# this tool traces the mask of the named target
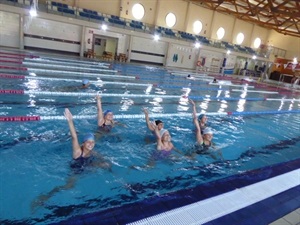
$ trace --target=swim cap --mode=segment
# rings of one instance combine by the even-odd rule
[[[161,138],[163,135],[165,135],[163,134],[169,130],[163,129],[162,128],[159,132]]]
[[[207,127],[203,130],[203,134],[213,134],[213,132],[211,128]]]
[[[198,120],[201,120],[205,115],[206,114],[201,114],[198,116]]]
[[[158,125],[161,123],[164,123],[160,120],[155,120],[155,124]]]
[[[83,143],[89,140],[91,141],[95,141],[94,134],[90,133],[89,133],[85,134],[85,135],[83,139]]]
[[[104,113],[104,117],[105,116],[109,113],[113,111],[110,110],[106,110]]]
[[[82,79],[82,84],[85,85],[89,83],[89,80],[88,79],[84,79],[83,81]]]

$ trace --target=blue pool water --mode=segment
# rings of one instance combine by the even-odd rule
[[[238,87],[208,85],[206,80],[189,81],[183,76],[172,76],[166,69],[149,66],[122,64],[114,64],[111,69],[119,70],[118,74],[137,77],[140,79],[113,78],[100,78],[104,81],[155,84],[154,86],[129,86],[117,84],[92,85],[88,90],[77,89],[81,84],[71,79],[82,79],[82,76],[70,75],[61,76],[59,70],[55,74],[42,71],[36,73],[37,77],[62,78],[71,80],[1,79],[0,89],[36,91],[35,95],[1,95],[1,116],[23,116],[27,115],[52,116],[62,116],[65,108],[69,108],[74,115],[85,115],[96,116],[96,104],[94,96],[49,96],[40,94],[47,91],[55,92],[102,93],[113,93],[117,96],[102,98],[103,109],[110,109],[117,115],[143,115],[142,108],[147,106],[152,120],[163,119],[165,127],[171,132],[173,144],[184,153],[191,151],[195,143],[194,128],[191,118],[184,113],[191,113],[191,107],[181,95],[188,95],[194,97],[198,112],[261,112],[270,111],[274,114],[266,114],[253,113],[249,115],[225,116],[209,115],[209,125],[214,131],[214,142],[218,149],[205,155],[198,155],[194,158],[188,158],[176,153],[171,160],[158,160],[153,168],[144,168],[155,149],[155,140],[147,129],[143,118],[118,119],[123,126],[116,126],[111,133],[97,141],[95,149],[112,163],[112,172],[96,168],[90,169],[75,177],[76,181],[72,188],[59,191],[41,205],[33,206],[33,202],[42,194],[47,193],[57,186],[62,185],[73,175],[70,168],[71,156],[71,141],[66,120],[44,120],[33,122],[0,122],[1,130],[0,147],[0,173],[1,195],[0,218],[1,224],[47,224],[61,221],[73,216],[96,212],[155,196],[163,195],[247,171],[299,158],[300,150],[299,113],[277,114],[277,111],[300,111],[299,94],[280,90],[278,94],[271,94],[259,92],[235,92],[231,89],[242,89]],[[97,131],[96,117],[89,119],[74,120],[80,139],[85,132]],[[29,75],[29,72],[17,72],[13,70],[1,70],[1,74]],[[288,99],[294,98],[299,101],[257,100],[261,98]],[[124,94],[143,95],[155,95],[155,97],[123,97]],[[163,95],[177,95],[177,98],[164,98]],[[248,90],[265,91],[260,86]],[[159,113],[165,114],[165,117],[155,117]],[[232,80],[234,84],[241,85],[238,80]],[[167,116],[180,113],[184,116]],[[89,76],[90,81],[97,79]],[[196,99],[204,96],[208,99]],[[83,65],[78,60],[77,65]]]

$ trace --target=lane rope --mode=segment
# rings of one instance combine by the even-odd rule
[[[286,114],[296,114],[300,113],[300,110],[287,110],[279,111],[271,110],[273,111],[269,111],[235,112],[206,112],[205,114],[208,116],[240,116],[259,115],[263,115]],[[63,116],[0,116],[0,122],[25,122],[45,120],[65,120],[67,119]],[[160,118],[181,117],[192,117],[192,113],[179,113],[165,114],[162,113],[158,114],[150,114],[149,116],[152,118]],[[142,114],[131,114],[126,115],[120,114],[118,115],[114,115],[115,120],[116,119],[144,119],[146,115]],[[79,120],[80,119],[95,119],[98,117],[95,115],[73,115],[73,119]],[[199,113],[196,115],[198,116],[201,114]]]
[[[93,77],[97,76],[102,77],[116,78],[131,79],[137,79],[137,77],[124,75],[112,75],[96,73],[86,73],[82,72],[66,71],[50,70],[42,69],[28,68],[28,71],[36,73],[41,72],[43,72],[53,74],[60,74],[76,76]]]
[[[34,79],[38,80],[61,81],[67,81],[82,82],[82,80],[74,79],[55,78],[41,77],[30,76],[18,75],[4,74],[0,74],[0,78],[13,79]],[[118,82],[111,82],[99,80],[95,81],[91,81],[90,79],[90,83],[97,84],[111,84],[116,85],[135,86],[145,86],[150,87],[148,86],[153,86],[153,84],[146,84],[136,83]]]
[[[123,94],[111,93],[104,93],[98,92],[100,96],[111,97],[118,97],[139,98],[187,98],[199,100],[207,100],[205,101],[213,100],[217,100],[238,101],[242,100],[251,101],[266,101],[264,100],[273,101],[300,101],[300,99],[286,99],[264,98],[246,98],[224,97],[216,97],[200,96],[196,96],[174,95],[161,95],[133,94],[129,94],[121,93]],[[62,96],[60,97],[67,96],[72,96],[76,97],[81,96],[94,97],[96,94],[96,92],[91,93],[75,92],[60,92],[38,91],[32,91],[18,90],[14,90],[2,89],[4,90],[0,90],[0,94],[26,94],[31,95]]]
[[[28,67],[29,66],[34,66],[46,68],[64,69],[70,69],[83,70],[96,71],[100,71],[114,73],[119,72],[116,70],[110,70],[98,68],[90,68],[83,66],[77,66],[63,65],[51,63],[52,64],[45,64],[29,62],[23,61],[23,63],[22,64]],[[109,68],[107,67],[101,67],[104,68]],[[27,68],[30,69],[35,69],[33,68]]]
[[[68,65],[74,65],[79,66],[77,65],[82,65],[95,68],[110,68],[111,65],[109,64],[101,64],[103,63],[94,64],[80,63],[80,64],[77,62],[67,62],[52,60],[44,59],[40,58],[34,59],[29,59],[27,58],[24,60],[27,64],[27,62],[40,63],[53,63],[53,62],[57,64]]]
[[[247,92],[251,93],[249,92],[253,93],[257,93],[272,94],[278,94],[279,92],[266,91],[252,90],[238,89],[233,89],[230,91],[237,92]]]

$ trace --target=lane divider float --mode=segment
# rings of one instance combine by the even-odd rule
[[[217,100],[238,101],[242,100],[249,101],[266,101],[264,100],[271,101],[294,101],[292,102],[299,101],[300,103],[300,99],[286,99],[264,98],[245,98],[223,97],[218,97],[196,96],[174,95],[163,95],[133,94],[129,94],[121,93],[123,94],[111,93],[102,93],[98,92],[100,96],[111,97],[118,97],[139,98],[170,98],[168,99],[175,98],[188,98],[198,100],[207,100],[205,101],[213,100]],[[34,95],[55,96],[61,96],[59,97],[67,96],[71,96],[76,97],[80,96],[93,97],[97,94],[95,92],[91,93],[77,92],[58,92],[40,91],[36,91],[14,90],[7,90],[3,89],[5,90],[0,90],[0,94],[19,94],[24,95],[22,94]]]
[[[286,114],[296,114],[300,113],[300,110],[287,110],[277,111],[274,110],[270,111],[259,111],[237,112],[206,112],[205,114],[208,116],[241,116],[262,115]],[[65,120],[67,119],[63,116],[0,116],[0,122],[28,122],[44,120]],[[150,114],[149,116],[152,118],[160,118],[181,117],[192,117],[192,113],[173,113],[169,114],[163,113],[159,113],[161,114]],[[114,115],[114,118],[119,119],[144,119],[146,115],[142,114],[135,114],[129,115],[120,114],[118,115]],[[73,119],[96,119],[96,115],[73,115]]]
[[[76,79],[71,79],[57,78],[39,77],[32,76],[18,75],[4,74],[0,74],[0,78],[13,79],[27,79],[40,80],[59,81],[67,81],[82,82],[82,80]],[[118,82],[111,82],[99,80],[95,81],[91,81],[91,80],[88,82],[95,84],[111,84],[115,85],[134,86],[145,86],[150,87],[148,86],[153,86],[153,84],[146,84],[136,83]]]

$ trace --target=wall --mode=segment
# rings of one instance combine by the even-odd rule
[[[121,8],[120,17],[122,17],[128,19],[137,20],[133,17],[132,12],[132,10],[131,10],[134,4],[139,3],[144,6],[145,14],[144,17],[139,21],[149,24],[155,24],[156,11],[157,7],[157,1],[159,0],[151,0],[153,1],[145,0],[122,0],[121,3]]]
[[[99,1],[95,0],[76,0],[76,6],[80,8],[83,8],[92,10],[100,12],[105,14],[114,15],[120,16],[120,11],[121,1],[119,0],[103,0]]]
[[[24,16],[24,47],[30,47],[47,49],[65,51],[65,52],[80,53],[80,48],[82,27],[78,25],[74,25],[40,18],[36,17],[37,18],[32,18],[29,16]]]
[[[199,50],[193,47],[183,46],[185,45],[172,44],[170,43],[169,45],[167,57],[166,66],[182,68],[194,69],[196,64],[198,54]]]
[[[276,32],[275,31],[271,31],[269,35],[269,44],[277,47],[283,49],[287,50],[287,54],[286,54],[285,58],[288,59],[292,60],[294,57],[297,57],[299,62],[300,56],[300,38],[291,36],[284,35]]]
[[[170,5],[170,1],[158,1],[157,8],[157,14],[155,24],[159,26],[168,27],[166,24],[165,19],[168,13],[172,12],[171,13],[175,14],[176,18],[176,23],[172,29],[179,30],[185,30],[185,22],[188,4],[187,2],[179,0],[172,0],[171,4]]]
[[[196,35],[199,35],[207,37],[208,37],[211,31],[211,25],[210,27],[211,22],[213,19],[213,11],[206,9],[192,3],[189,4],[189,5],[187,21],[187,25],[186,32],[193,34],[194,34],[193,27],[193,23],[197,20],[201,21],[203,27],[200,33]]]
[[[152,39],[137,37],[132,36],[131,39],[130,60],[132,61],[145,62],[154,63],[162,65],[166,64],[165,63],[165,59],[167,52],[168,45],[166,42],[160,41],[155,41]]]
[[[243,33],[245,37],[244,40],[241,45],[246,46],[251,46],[252,38],[252,33],[254,25],[250,24],[238,19],[235,19],[234,30],[233,28],[232,39],[229,41],[232,43],[237,44],[236,38],[238,34],[239,33]]]
[[[19,48],[20,46],[20,15],[18,14],[11,13],[0,11],[0,46],[4,46],[11,47]]]
[[[211,38],[218,40],[217,36],[217,32],[220,27],[223,27],[225,30],[225,34],[223,39],[221,40],[229,42],[233,41],[232,40],[232,31],[234,27],[234,23],[235,19],[234,17],[218,13],[219,12],[215,12],[214,14],[212,26],[211,31]]]

